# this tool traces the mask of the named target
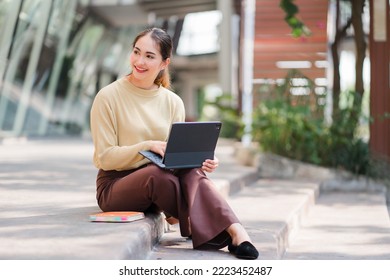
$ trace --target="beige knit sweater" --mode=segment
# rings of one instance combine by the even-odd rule
[[[91,119],[91,132],[94,144],[94,154],[93,158],[94,164],[97,168],[105,170],[129,170],[141,166],[149,161],[137,153],[141,150],[146,150],[151,148],[151,140],[166,141],[168,136],[170,127],[173,122],[181,122],[185,120],[185,112],[184,105],[180,97],[171,91],[163,87],[153,90],[146,90],[138,88],[133,85],[124,77],[123,77],[100,90],[96,96],[92,106],[90,115]]]

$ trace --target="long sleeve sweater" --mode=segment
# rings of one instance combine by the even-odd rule
[[[123,77],[101,89],[96,96],[93,103],[90,114],[91,120],[91,133],[94,144],[94,153],[93,160],[94,164],[98,169],[109,170],[128,170],[136,168],[148,162],[142,155],[137,153],[141,150],[147,150],[151,148],[151,141],[155,140],[166,141],[169,133],[170,127],[173,122],[181,122],[185,120],[185,110],[184,105],[180,97],[171,91],[161,86],[157,89],[153,90],[146,90],[138,88],[130,83],[125,77]]]

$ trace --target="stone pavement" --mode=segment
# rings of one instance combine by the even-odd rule
[[[0,259],[209,259],[234,259],[225,249],[217,252],[192,250],[190,241],[181,237],[176,226],[167,226],[160,215],[149,215],[143,220],[125,224],[93,223],[88,221],[88,214],[99,211],[95,198],[95,182],[96,170],[92,164],[92,145],[89,139],[5,139],[0,147]],[[210,174],[219,189],[226,197],[248,231],[254,243],[260,251],[260,259],[274,260],[279,259],[390,259],[390,223],[385,200],[385,189],[380,186],[362,188],[350,185],[351,180],[341,181],[331,177],[324,178],[323,173],[307,174],[308,166],[297,172],[301,176],[285,178],[281,176],[270,175],[270,166],[262,164],[269,170],[261,172],[255,167],[244,166],[236,160],[235,150],[231,142],[221,139],[217,148],[217,155],[222,161],[217,172]],[[280,174],[285,174],[285,170],[279,166]]]
[[[366,260],[390,260],[390,243],[389,214],[385,206],[384,196],[380,193],[376,192],[362,192],[350,193],[341,191],[329,193],[320,196],[314,208],[310,211],[308,219],[302,226],[299,233],[283,258],[293,260]]]

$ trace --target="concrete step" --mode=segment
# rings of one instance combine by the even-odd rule
[[[150,214],[143,220],[122,224],[89,222],[89,214],[100,211],[96,204],[95,193],[95,182],[97,170],[92,165],[93,146],[90,140],[76,139],[18,139],[14,141],[7,141],[0,145],[0,177],[0,245],[0,259],[145,259],[163,234],[165,222],[161,215]],[[233,149],[229,142],[222,139],[216,153],[221,160],[221,165],[217,172],[210,174],[219,190],[226,195],[239,191],[241,187],[257,178],[256,168],[237,165],[232,157]]]
[[[302,219],[304,219],[309,208],[313,205],[318,194],[319,187],[318,183],[306,181],[293,181],[281,180],[261,179],[241,189],[241,191],[227,198],[229,203],[238,216],[251,237],[253,243],[258,249],[260,253],[259,259],[277,260],[281,258],[288,247],[290,242],[290,238],[296,234]],[[161,259],[165,260],[184,259],[213,259],[217,260],[230,259],[236,259],[228,253],[227,248],[217,251],[207,251],[193,250],[191,241],[180,236],[179,228],[176,226],[170,228],[170,232],[164,234],[160,243],[156,245],[148,259]]]
[[[143,220],[130,223],[97,223],[89,222],[88,215],[98,210],[95,205],[90,207],[67,209],[52,209],[50,214],[27,216],[15,218],[2,217],[0,233],[0,241],[2,245],[0,251],[0,259],[46,260],[90,260],[109,259],[113,260],[135,258],[142,259],[146,248],[151,248],[162,233],[162,219],[160,215],[150,215]]]
[[[298,234],[292,241],[283,259],[292,260],[390,260],[390,224],[389,215],[386,204],[386,200],[383,192],[353,192],[339,191],[337,192],[322,192],[315,206],[311,209]]]
[[[386,193],[384,189],[374,188],[364,191],[360,187],[353,190],[347,186],[347,191],[341,187],[336,190],[323,183],[305,181],[260,179],[256,183],[244,188],[238,193],[228,198],[229,203],[238,215],[260,253],[259,259],[268,260],[284,259],[289,260],[386,260],[390,259],[390,227],[389,214],[386,202]],[[201,251],[193,250],[191,241],[181,237],[177,227],[173,227],[169,233],[164,234],[160,244],[155,247],[149,258],[153,260],[160,259],[166,260],[185,259],[207,259],[222,260],[235,259],[225,249],[218,251]]]
[[[0,245],[0,259],[188,259],[233,259],[226,251],[211,252],[193,250],[191,242],[182,238],[175,226],[168,229],[161,215],[149,215],[143,220],[125,224],[89,223],[88,214],[99,211],[95,198],[95,186],[96,170],[91,163],[93,148],[89,140],[75,139],[27,140],[4,143],[0,145]],[[388,216],[383,188],[362,178],[354,180],[340,178],[303,165],[300,177],[278,179],[258,179],[258,168],[244,166],[238,163],[233,155],[234,149],[231,142],[222,139],[217,148],[217,155],[221,161],[220,169],[210,175],[217,187],[226,197],[246,228],[260,252],[260,259],[349,258],[389,258]],[[321,182],[301,179],[307,177],[315,179],[321,174]],[[274,174],[285,174],[279,164]],[[309,212],[309,223],[304,223]],[[309,177],[307,170],[314,170]],[[161,245],[154,246],[161,238]],[[324,253],[317,257],[316,252]],[[317,197],[319,203],[314,207]],[[332,248],[330,254],[326,249]],[[322,229],[323,235],[318,234]]]

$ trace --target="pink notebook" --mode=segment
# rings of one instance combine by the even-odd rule
[[[88,217],[90,217],[90,221],[95,222],[129,222],[139,220],[144,218],[145,216],[143,212],[129,211],[115,211],[113,212],[103,212],[92,214]]]

